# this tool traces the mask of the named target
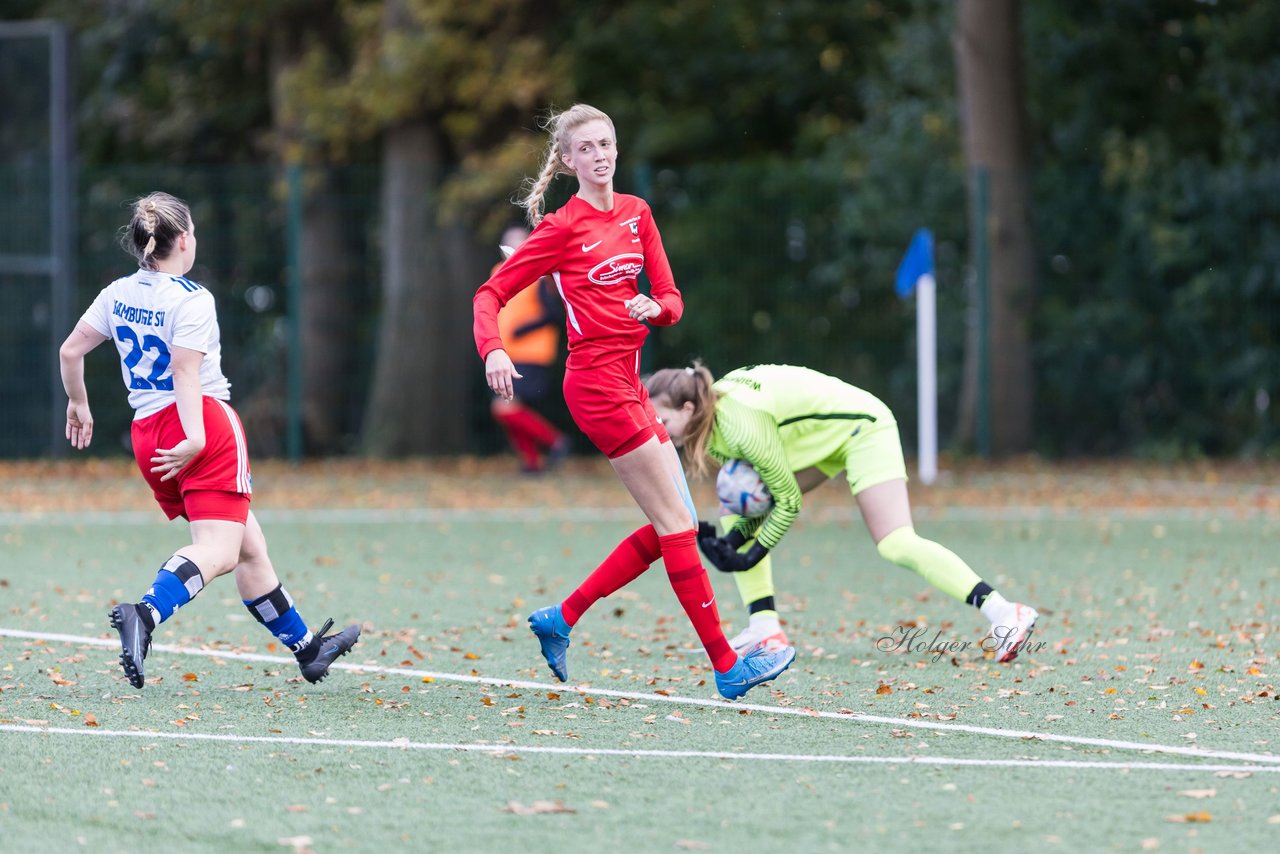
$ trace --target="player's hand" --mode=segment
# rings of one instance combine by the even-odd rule
[[[185,438],[170,449],[156,449],[155,454],[150,460],[154,464],[151,469],[151,473],[164,473],[161,478],[161,482],[171,480],[204,449],[204,445],[187,438]]]
[[[88,447],[92,439],[93,427],[93,418],[87,401],[68,401],[67,420],[65,434],[73,447],[79,450]]]
[[[739,552],[733,541],[741,539],[741,535],[734,537],[735,532],[731,532],[728,536],[705,541],[699,540],[699,545],[710,562],[721,572],[741,572],[754,568],[768,553],[768,549],[756,542],[745,552]]]
[[[662,305],[645,294],[638,294],[623,303],[626,308],[630,317],[635,320],[642,321],[656,317],[662,312]]]
[[[514,398],[514,390],[513,379],[518,379],[523,377],[517,372],[513,363],[504,349],[496,349],[489,353],[485,361],[485,374],[488,385],[493,392],[500,397],[509,401]]]

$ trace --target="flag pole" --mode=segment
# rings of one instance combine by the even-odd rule
[[[895,275],[895,289],[900,298],[907,299],[914,291],[917,302],[918,470],[919,480],[925,484],[932,484],[937,476],[937,436],[936,281],[934,276],[933,235],[927,228],[919,228],[913,237]]]
[[[918,396],[919,427],[918,432],[918,472],[921,483],[931,485],[937,478],[937,406],[936,321],[936,282],[932,273],[926,273],[917,280]]]

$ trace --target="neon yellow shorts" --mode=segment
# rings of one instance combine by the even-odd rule
[[[865,427],[845,442],[837,452],[816,465],[827,477],[832,477],[845,470],[852,494],[856,495],[867,488],[896,479],[907,479],[906,467],[900,438],[896,421],[882,418],[873,424]]]

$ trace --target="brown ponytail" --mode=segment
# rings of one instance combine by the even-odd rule
[[[661,369],[652,374],[645,382],[651,398],[656,399],[662,398],[672,409],[679,409],[689,402],[693,403],[693,410],[685,431],[684,440],[685,457],[690,473],[701,478],[710,472],[709,458],[706,452],[714,424],[716,403],[718,395],[713,388],[714,377],[700,360],[695,360],[692,367]]]

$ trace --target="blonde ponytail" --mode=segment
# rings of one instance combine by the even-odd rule
[[[554,141],[548,146],[547,155],[540,173],[537,179],[533,181],[528,192],[521,201],[521,205],[525,208],[528,221],[530,225],[536,227],[543,217],[543,198],[552,180],[559,171],[557,167],[560,162]]]
[[[139,220],[143,229],[148,234],[148,240],[142,251],[142,260],[145,264],[150,256],[154,253],[156,246],[156,238],[155,233],[157,225],[156,204],[154,198],[147,198],[139,204],[140,209]]]

